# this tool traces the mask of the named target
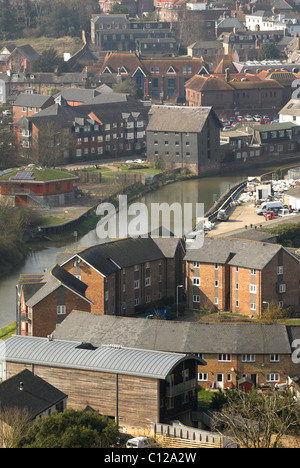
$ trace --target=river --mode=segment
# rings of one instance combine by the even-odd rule
[[[73,249],[79,246],[84,246],[88,247],[103,242],[97,237],[96,230],[92,230],[76,242],[64,246],[49,244],[49,247],[45,247],[40,250],[36,250],[29,254],[25,262],[13,272],[0,280],[0,328],[14,321],[16,316],[16,288],[20,275],[25,274],[39,274],[56,264],[56,259],[57,253],[69,249]],[[236,175],[221,177],[209,177],[176,183],[167,185],[156,191],[149,193],[140,201],[146,204],[148,210],[151,203],[160,203],[165,202],[171,204],[177,202],[182,203],[203,203],[206,212],[213,204],[214,195],[218,198],[228,190],[232,186],[248,176],[240,174]],[[249,171],[251,175],[265,172],[263,170],[259,171]]]

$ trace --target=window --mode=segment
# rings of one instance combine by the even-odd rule
[[[278,354],[271,354],[270,357],[270,362],[278,362],[280,361],[279,356]]]
[[[250,308],[251,311],[256,311],[256,304],[255,303],[251,303]]]
[[[137,281],[134,281],[134,289],[139,289],[139,280],[135,280]]]
[[[61,306],[57,306],[57,315],[62,315],[66,314],[66,306],[64,305],[59,305]]]
[[[198,381],[207,381],[208,379],[208,374],[206,373],[198,373]]]
[[[194,269],[195,268],[199,268],[200,266],[200,262],[194,261],[193,264]]]
[[[250,284],[250,293],[252,293],[256,294],[256,285]]]
[[[218,280],[215,280],[215,287],[218,287]]]
[[[255,362],[255,354],[243,354],[242,357],[242,362]]]
[[[239,288],[239,283],[236,283],[235,287],[237,291]]]
[[[251,269],[251,275],[256,275],[256,269]]]
[[[215,264],[215,270],[218,270],[218,264]]]
[[[214,302],[215,305],[218,305],[218,297],[215,297]]]
[[[231,362],[231,354],[224,354],[220,353],[222,354],[218,354],[218,361],[221,362]]]
[[[139,305],[139,298],[135,298],[134,305],[137,306]]]
[[[285,283],[281,283],[279,286],[279,293],[285,293],[286,291],[286,285]]]
[[[280,377],[278,373],[275,373],[271,374],[266,374],[266,382],[270,382],[270,383],[274,382],[278,382],[280,379]]]
[[[192,280],[192,284],[196,286],[200,286],[200,277],[193,277]]]
[[[278,266],[277,269],[277,274],[279,275],[283,274],[283,266]]]
[[[200,303],[200,295],[193,295],[193,302],[196,303]]]
[[[237,299],[235,303],[236,307],[239,307],[239,301]]]
[[[148,277],[146,278],[145,279],[145,285],[146,287],[151,285],[151,279],[152,278]]]

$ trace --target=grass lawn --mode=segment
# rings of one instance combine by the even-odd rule
[[[16,334],[16,322],[14,322],[6,326],[1,329],[0,330],[0,340],[4,340],[10,337],[11,335]]]
[[[198,406],[202,406],[209,407],[211,403],[212,397],[216,393],[202,388],[198,390]]]

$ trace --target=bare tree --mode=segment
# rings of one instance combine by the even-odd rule
[[[290,434],[298,436],[299,426],[299,405],[293,398],[291,394],[274,391],[268,394],[258,392],[254,389],[250,394],[240,391],[228,391],[226,402],[220,411],[214,413],[214,429],[221,433],[242,448],[277,448],[284,437]]]
[[[27,431],[31,424],[30,416],[26,409],[22,410],[15,407],[7,407],[1,411],[0,418],[0,447],[5,448],[13,448],[21,437],[25,435]]]

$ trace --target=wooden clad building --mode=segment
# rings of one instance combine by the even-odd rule
[[[200,358],[177,353],[168,353],[111,345],[97,347],[85,343],[33,337],[13,336],[0,344],[0,379],[5,380],[24,369],[28,369],[61,391],[68,395],[68,406],[75,409],[83,409],[88,406],[101,413],[115,418],[117,425],[152,429],[154,422],[166,422],[171,419],[176,419],[180,415],[189,423],[193,406],[197,401],[196,395],[197,383],[197,363],[204,363]]]

